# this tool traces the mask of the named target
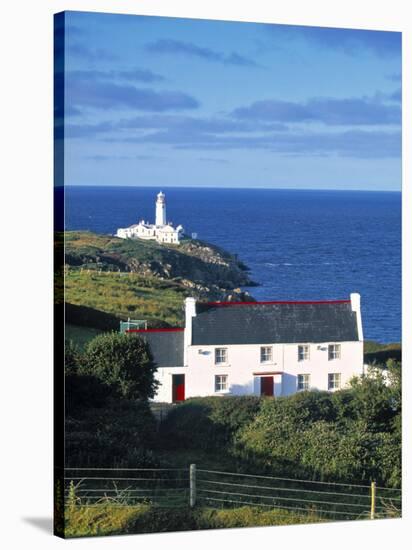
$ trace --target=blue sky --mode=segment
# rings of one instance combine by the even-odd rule
[[[76,12],[65,12],[65,183],[72,185],[97,185],[251,187],[386,190],[399,190],[401,185],[401,34],[393,32],[339,29]]]

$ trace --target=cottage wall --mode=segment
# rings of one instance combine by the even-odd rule
[[[155,401],[172,402],[172,374],[185,374],[185,398],[200,396],[219,395],[261,395],[261,375],[273,376],[275,396],[283,396],[292,394],[298,391],[297,384],[299,374],[310,374],[310,389],[328,390],[328,374],[339,373],[341,380],[341,388],[345,387],[353,376],[363,374],[363,342],[340,342],[340,358],[329,360],[328,347],[332,342],[321,344],[309,344],[309,360],[298,361],[298,344],[276,344],[272,346],[273,352],[272,361],[263,363],[260,360],[260,345],[241,345],[219,346],[227,348],[227,364],[215,364],[215,346],[190,346],[186,351],[187,366],[158,369],[157,378],[161,384]],[[215,376],[219,374],[227,375],[228,387],[226,391],[215,392]]]

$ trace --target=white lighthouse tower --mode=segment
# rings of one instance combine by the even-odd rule
[[[166,207],[165,194],[160,191],[157,196],[156,205],[156,210],[155,225],[158,226],[165,226],[166,224]]]

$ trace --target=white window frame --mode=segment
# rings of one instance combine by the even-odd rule
[[[215,348],[214,355],[214,359],[215,365],[226,365],[228,360],[228,349],[225,347],[218,347],[220,348]],[[220,359],[223,355],[224,359],[225,360],[220,360]]]
[[[260,362],[263,363],[269,363],[273,362],[273,346],[261,346],[260,349]],[[267,354],[269,358],[264,359],[263,357]],[[269,352],[268,354],[266,353]]]
[[[310,374],[308,373],[297,374],[297,391],[305,391],[309,390],[310,386]]]
[[[341,359],[341,344],[329,344],[328,347],[328,359],[329,361]]]
[[[215,393],[227,392],[228,388],[228,375],[226,374],[217,374],[219,375],[215,375],[214,381],[215,379],[214,385],[215,383],[214,389]]]
[[[341,373],[328,373],[328,390],[336,390],[341,388]]]
[[[310,346],[306,344],[300,344],[302,345],[298,345],[298,362],[307,361],[310,359]],[[301,355],[301,350],[302,352],[302,358]]]

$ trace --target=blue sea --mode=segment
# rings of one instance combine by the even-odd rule
[[[183,225],[187,234],[196,233],[198,238],[219,245],[236,255],[250,267],[252,279],[261,285],[247,290],[258,300],[307,300],[348,298],[351,292],[359,292],[361,296],[365,339],[386,342],[401,341],[401,194],[392,192],[319,191],[256,189],[168,188],[162,189],[166,193],[168,221]],[[66,230],[85,230],[113,234],[118,227],[125,227],[143,219],[154,222],[154,204],[159,188],[95,187],[66,187]]]

